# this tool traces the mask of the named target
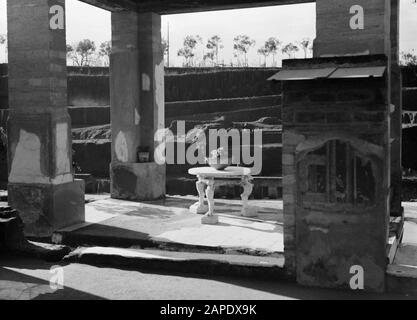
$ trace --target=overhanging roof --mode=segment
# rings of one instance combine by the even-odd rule
[[[111,11],[118,12],[116,11],[130,10],[140,12],[152,12],[160,14],[168,14],[185,13],[217,10],[234,9],[257,7],[279,5],[297,4],[304,3],[315,2],[315,0],[182,0],[184,1],[178,0],[80,0],[80,1]]]
[[[269,81],[273,80],[278,81],[282,81],[309,80],[329,77],[332,73],[336,71],[336,67],[332,67],[328,68],[305,69],[284,70],[280,71],[268,79]]]
[[[385,73],[386,67],[382,66],[378,66],[374,67],[358,67],[342,68],[338,68],[334,73],[329,76],[329,78],[358,78],[379,77],[383,77],[384,73]]]
[[[386,66],[372,66],[368,67],[328,67],[322,68],[300,69],[285,69],[279,72],[268,79],[268,81],[293,81],[308,80],[323,79],[327,78],[331,79],[354,78],[379,78],[383,77],[386,70]]]

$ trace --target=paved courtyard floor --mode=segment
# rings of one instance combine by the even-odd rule
[[[250,205],[259,207],[259,218],[247,218],[240,216],[241,201],[235,200],[216,199],[216,212],[219,216],[219,225],[201,225],[201,215],[192,214],[188,211],[189,206],[197,201],[197,197],[189,196],[170,196],[163,200],[141,203],[111,199],[108,195],[88,195],[86,209],[86,223],[70,227],[59,231],[58,235],[64,235],[73,239],[91,240],[93,244],[101,245],[103,241],[115,244],[122,242],[130,246],[146,244],[160,244],[170,249],[177,250],[184,248],[197,251],[201,250],[230,252],[237,251],[244,253],[260,255],[280,255],[283,251],[283,202],[279,200],[251,200]],[[417,202],[404,202],[405,216],[405,222],[403,244],[417,246]],[[404,257],[401,253],[407,246],[402,245],[399,250],[399,257]],[[417,260],[413,263],[417,266]]]
[[[404,233],[402,243],[398,249],[394,262],[394,265],[401,266],[405,266],[407,270],[406,275],[412,275],[412,277],[417,278],[417,202],[407,202],[403,204],[405,212]]]
[[[94,202],[86,203],[86,223],[61,230],[57,234],[67,238],[83,240],[88,239],[93,242],[103,240],[115,243],[121,242],[130,244],[156,243],[163,244],[177,250],[179,245],[190,250],[222,250],[226,252],[239,251],[243,253],[262,255],[280,255],[283,251],[283,222],[282,201],[264,200],[251,200],[249,205],[258,207],[260,215],[256,218],[247,218],[240,216],[241,204],[240,200],[216,200],[216,212],[219,216],[219,225],[201,225],[201,215],[192,214],[189,210],[190,205],[196,202],[198,198],[191,196],[171,196],[159,201],[137,203],[133,202],[111,199],[105,196],[100,196]]]
[[[247,278],[236,278],[228,276],[200,276],[184,274],[176,272],[150,272],[107,267],[100,267],[83,264],[71,263],[52,264],[38,260],[11,258],[0,256],[0,300],[29,300],[70,300],[74,299],[83,300],[116,299],[199,300],[221,300],[280,300],[321,299],[325,300],[344,299],[416,299],[417,296],[410,296],[394,294],[369,294],[358,291],[352,291],[332,290],[316,288],[305,288],[290,282],[285,282]],[[63,269],[64,281],[64,288],[60,290],[54,290],[50,288],[51,269],[61,265]],[[159,308],[151,318],[160,318]]]

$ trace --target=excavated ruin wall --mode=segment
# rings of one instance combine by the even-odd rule
[[[228,103],[228,99],[280,95],[279,87],[273,85],[265,80],[278,71],[276,68],[268,69],[251,68],[245,69],[221,69],[214,71],[210,69],[205,69],[201,72],[191,69],[185,74],[180,72],[178,68],[166,69],[165,86],[165,98],[167,103],[175,102],[174,107],[180,115],[184,113],[183,109],[195,104],[190,114],[200,113],[202,100],[210,100],[210,106],[220,112],[223,106]],[[108,68],[84,68],[68,67],[68,105],[73,127],[82,127],[108,124],[110,120],[109,98],[110,94]],[[7,65],[0,65],[0,109],[8,109],[7,90]],[[2,111],[0,115],[0,126],[4,126],[7,119],[7,112]],[[168,116],[175,119],[175,111]],[[184,102],[184,106],[178,102]],[[169,103],[166,109],[170,109]],[[248,98],[248,102],[253,101]]]
[[[165,84],[166,98],[166,123],[168,127],[173,120],[211,120],[217,116],[225,116],[235,121],[255,121],[263,116],[275,117],[279,119],[281,115],[280,104],[280,86],[273,86],[265,79],[277,72],[277,69],[260,69],[256,68],[244,69],[193,69],[171,68],[166,70]],[[109,96],[109,81],[108,68],[86,68],[68,67],[68,103],[73,127],[86,127],[110,124]],[[87,167],[82,170],[89,169],[87,165],[92,154],[100,155],[102,166],[94,166],[93,174],[102,175],[107,175],[110,152],[110,140],[95,141],[91,140],[73,143],[77,158]],[[403,68],[403,109],[407,112],[404,117],[404,122],[417,125],[417,67]],[[417,148],[416,130],[411,128],[403,130],[403,163],[405,168],[417,169],[416,152]],[[7,65],[0,65],[0,126],[5,126],[7,119]],[[0,181],[7,177],[5,162],[0,155]]]
[[[200,121],[204,120],[211,121],[219,117],[224,117],[231,121],[251,122],[267,117],[280,118],[281,91],[279,86],[274,86],[265,80],[276,73],[279,69],[261,69],[257,68],[239,69],[189,69],[175,68],[166,70],[165,84],[166,110],[166,125],[169,126],[174,120]],[[110,121],[109,94],[109,76],[107,68],[82,68],[68,67],[68,104],[73,128],[90,127],[90,135],[97,131],[93,126],[109,125]],[[110,139],[84,139],[74,141],[73,146],[75,153],[74,158],[81,167],[83,172],[87,172],[99,177],[108,177],[108,171],[110,159]],[[7,66],[3,64],[0,68],[0,99],[4,99],[0,106],[0,126],[5,126],[8,117],[7,106]],[[4,176],[6,176],[6,165],[2,165]],[[94,154],[94,160],[90,159]]]
[[[191,101],[265,96],[274,95],[279,95],[278,86],[273,86],[265,80],[277,71],[277,69],[259,69],[255,68],[239,70],[235,69],[219,70],[215,72],[204,70],[199,73],[195,69],[190,69],[190,73],[183,74],[176,68],[167,69],[165,81],[165,94],[167,102]],[[109,103],[109,77],[107,68],[93,68],[83,69],[69,66],[68,87],[68,104],[74,127],[82,126],[99,125],[109,123],[110,116]],[[403,110],[417,112],[417,67],[403,68]],[[8,109],[7,88],[7,65],[0,64],[0,109]],[[0,126],[4,126],[7,118],[7,113],[0,110]],[[181,106],[177,102],[176,106],[181,113]],[[102,107],[96,110],[87,107]],[[219,101],[219,106],[224,102]],[[196,102],[196,108],[200,107]],[[411,118],[411,114],[407,119]],[[413,120],[417,118],[413,116]]]

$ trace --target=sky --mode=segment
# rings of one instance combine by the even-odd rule
[[[223,39],[224,48],[221,54],[221,58],[228,65],[233,58],[233,38],[240,34],[246,34],[255,40],[256,44],[249,54],[249,64],[254,65],[259,65],[260,58],[256,52],[259,47],[263,45],[266,39],[273,36],[286,43],[299,41],[304,38],[315,39],[315,3],[306,4],[268,7],[187,14],[162,16],[162,36],[167,39],[167,31],[169,23],[171,52],[170,57],[171,65],[182,66],[183,59],[177,56],[177,52],[182,45],[184,37],[188,35],[200,35],[205,43],[212,35],[218,35]],[[111,32],[110,13],[86,4],[76,0],[66,0],[67,32],[67,42],[71,44],[87,38],[96,42],[97,46],[103,42],[111,39]],[[400,51],[417,50],[417,4],[413,4],[413,0],[401,0],[400,24]],[[0,34],[7,34],[6,5],[6,0],[0,0]],[[0,47],[0,63],[5,61],[5,49]],[[201,49],[197,54],[201,57],[203,53]],[[301,51],[297,56],[302,57]]]

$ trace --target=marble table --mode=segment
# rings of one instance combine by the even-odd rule
[[[205,214],[202,218],[202,224],[218,224],[218,217],[214,211],[214,195],[215,187],[222,185],[233,185],[238,184],[243,187],[243,192],[241,196],[242,202],[242,208],[241,215],[247,217],[257,217],[257,208],[248,205],[248,200],[253,190],[252,178],[251,173],[251,169],[240,167],[229,167],[224,170],[217,170],[211,167],[199,167],[197,168],[193,168],[188,171],[190,175],[197,176],[198,179],[196,185],[199,196],[199,201],[190,207],[190,211],[195,214]],[[204,193],[207,198],[208,206],[204,204]]]

